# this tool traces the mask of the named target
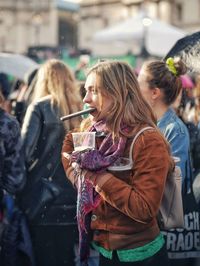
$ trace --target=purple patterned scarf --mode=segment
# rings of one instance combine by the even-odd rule
[[[82,266],[86,266],[89,253],[89,243],[92,238],[90,229],[91,215],[92,211],[97,207],[100,201],[100,197],[98,193],[94,190],[93,186],[89,180],[85,179],[83,175],[81,170],[84,169],[96,172],[104,171],[116,161],[119,157],[123,155],[126,143],[126,137],[120,137],[118,141],[113,142],[112,136],[111,132],[105,137],[98,150],[97,149],[78,152],[73,152],[72,159],[73,162],[77,162],[78,165],[75,169],[75,173],[78,177],[78,187],[77,210],[77,218],[79,230],[79,248],[81,263]],[[99,121],[91,127],[89,131],[93,131],[100,132],[105,131],[105,124],[103,121]]]

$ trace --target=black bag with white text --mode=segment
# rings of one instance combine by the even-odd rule
[[[200,216],[199,207],[195,199],[192,186],[192,174],[190,169],[190,183],[188,186],[188,179],[186,178],[183,185],[182,197],[183,199],[184,221],[184,228],[177,229],[173,229],[166,231],[162,232],[165,236],[167,252],[170,259],[177,259],[196,258],[200,257]]]

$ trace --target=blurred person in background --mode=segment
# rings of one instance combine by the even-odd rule
[[[74,247],[77,242],[77,227],[75,219],[76,213],[76,192],[70,183],[66,178],[62,164],[60,162],[60,156],[64,136],[70,130],[79,125],[79,119],[75,118],[64,122],[60,122],[60,117],[80,110],[81,108],[79,91],[77,91],[75,79],[69,67],[59,60],[52,59],[45,62],[38,71],[32,102],[28,107],[24,120],[21,133],[23,142],[27,174],[27,182],[24,190],[21,196],[21,204],[24,210],[30,208],[31,199],[28,198],[30,192],[34,190],[35,181],[39,178],[51,179],[62,188],[59,196],[50,204],[44,207],[38,216],[29,221],[30,229],[37,266],[75,266],[75,260]],[[39,195],[40,191],[35,193]]]
[[[184,117],[183,117],[186,122],[192,122],[192,123],[200,128],[200,75],[196,75],[195,82],[195,86],[193,90],[193,101],[191,104],[189,101],[188,105],[185,106],[184,115]]]
[[[171,147],[172,155],[181,159],[178,164],[181,169],[183,182],[186,176],[185,169],[185,165],[189,163],[188,157],[189,147],[189,136],[187,128],[171,107],[171,106],[181,92],[182,86],[179,76],[186,73],[186,68],[182,61],[178,59],[175,62],[172,58],[173,61],[169,63],[157,60],[144,63],[139,74],[138,79],[140,86],[142,94],[152,108],[157,119],[157,125],[169,143]]]
[[[18,92],[15,98],[12,102],[12,108],[11,113],[16,117],[20,124],[21,125],[22,125],[25,113],[28,106],[31,102],[31,98],[33,93],[37,78],[37,74],[39,67],[32,69],[28,72],[25,74],[24,81],[23,85],[18,89]]]
[[[76,79],[80,81],[84,81],[86,77],[86,74],[87,70],[90,60],[90,56],[86,54],[87,55],[80,55],[79,60],[79,62],[75,69],[75,75]]]
[[[193,163],[194,171],[194,176],[196,177],[200,172],[200,75],[198,74],[197,73],[195,80],[195,86],[193,90],[193,101],[190,103],[186,104],[182,117],[188,128],[190,134],[191,144],[191,151]]]
[[[200,79],[198,74],[197,73],[194,77],[194,81],[195,86],[191,89],[185,90],[185,87],[182,91],[182,94],[179,95],[173,105],[173,108],[175,105],[175,109],[179,117],[180,117],[187,127],[189,132],[190,140],[190,149],[192,161],[194,179],[193,184],[193,189],[195,197],[197,203],[200,204],[200,129],[199,125],[200,103]]]
[[[4,207],[7,214],[7,218],[10,219],[12,214],[14,203],[12,196],[21,191],[25,183],[25,173],[24,162],[22,154],[22,144],[20,134],[20,128],[17,120],[3,109],[5,101],[6,93],[4,96],[4,90],[0,89],[0,150],[0,210],[0,232],[1,230],[1,224],[6,217],[4,215]],[[6,206],[2,203],[5,202]],[[0,236],[1,239],[1,233]]]
[[[4,73],[0,73],[0,88],[2,95],[4,99],[1,103],[1,107],[9,113],[10,113],[11,109],[10,103],[8,99],[9,94],[11,89],[11,85],[9,81],[8,76]]]
[[[190,150],[191,154],[192,162],[194,177],[195,179],[196,175],[200,172],[200,133],[198,113],[199,113],[199,103],[200,94],[199,90],[200,86],[199,87],[198,82],[195,87],[192,89],[191,88],[187,90],[184,87],[181,91],[179,95],[173,104],[173,107],[179,117],[184,123],[187,127],[189,133],[190,143]]]

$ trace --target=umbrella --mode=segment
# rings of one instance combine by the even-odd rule
[[[169,57],[175,57],[177,56],[181,58],[188,68],[189,71],[194,72],[200,72],[200,31],[199,31],[178,40],[175,44],[170,50],[167,54],[164,59],[165,60]]]
[[[114,51],[115,53],[118,49],[118,53],[126,53],[130,51],[134,50],[134,54],[135,53],[141,52],[141,47],[144,41],[145,47],[149,54],[157,56],[163,57],[170,48],[176,41],[185,36],[187,33],[180,29],[157,19],[148,17],[141,13],[139,15],[127,19],[114,25],[99,31],[94,34],[93,39],[95,43],[93,47],[94,53],[98,54],[98,56],[100,52],[105,54],[105,49],[109,49],[110,45],[110,52]],[[148,25],[144,24],[148,22]]]
[[[0,53],[0,73],[4,73],[10,75],[11,75],[19,79],[23,80],[24,78],[25,73],[31,69],[33,69],[37,67],[38,65],[37,63],[28,57],[25,56],[20,54],[4,53]]]

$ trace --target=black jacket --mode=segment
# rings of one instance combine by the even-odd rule
[[[40,215],[34,223],[39,224],[57,224],[62,225],[75,224],[76,222],[75,215],[76,217],[76,192],[66,177],[61,161],[61,150],[63,141],[65,134],[63,123],[59,118],[60,116],[57,108],[51,106],[50,97],[48,96],[33,104],[28,107],[24,120],[22,128],[22,136],[27,172],[27,183],[24,192],[27,195],[34,185],[35,181],[39,178],[47,178],[52,177],[55,183],[59,184],[62,189],[61,193],[57,199],[49,206],[42,211]],[[23,199],[23,194],[21,198]]]
[[[23,157],[21,153],[21,149],[22,145],[20,135],[20,128],[18,123],[16,119],[12,116],[7,113],[0,107],[0,189],[4,189],[11,194],[15,194],[23,188],[25,182],[24,163]]]

